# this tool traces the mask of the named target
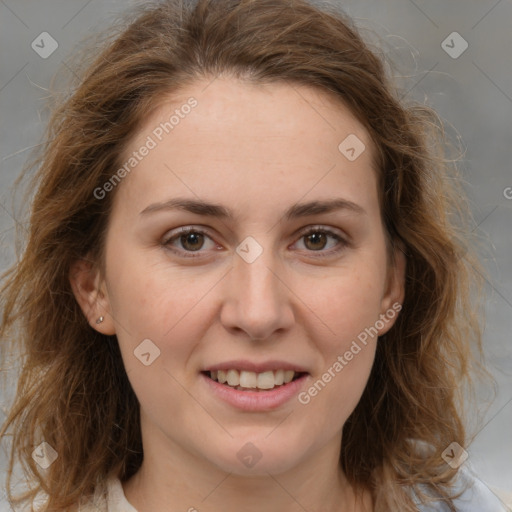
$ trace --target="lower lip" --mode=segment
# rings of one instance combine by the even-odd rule
[[[201,373],[201,377],[212,392],[221,399],[233,406],[246,411],[266,411],[278,408],[287,402],[301,390],[309,374],[304,374],[295,380],[271,390],[265,391],[241,391],[220,383]]]

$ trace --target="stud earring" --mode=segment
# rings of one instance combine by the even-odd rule
[[[105,317],[101,316],[96,320],[96,324],[99,324],[103,322],[104,318]]]

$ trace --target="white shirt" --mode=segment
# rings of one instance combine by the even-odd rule
[[[106,482],[106,489],[99,489],[95,494],[93,500],[93,504],[79,507],[79,512],[138,512],[126,499],[121,482],[118,478],[112,477]]]

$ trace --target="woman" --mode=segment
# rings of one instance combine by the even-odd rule
[[[478,325],[470,299],[473,260],[452,215],[461,205],[458,193],[434,148],[436,116],[425,108],[402,106],[385,75],[382,63],[365,45],[349,21],[336,12],[318,9],[304,2],[201,0],[192,6],[169,2],[147,7],[89,66],[80,85],[52,118],[36,181],[29,238],[22,260],[4,277],[2,333],[26,351],[16,399],[1,433],[13,433],[11,468],[17,456],[34,485],[25,498],[41,502],[41,510],[177,511],[182,510],[351,511],[501,510],[497,500],[474,483],[464,468],[466,439],[459,397],[461,383],[467,378],[472,348],[481,349]]]

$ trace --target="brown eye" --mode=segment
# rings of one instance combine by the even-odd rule
[[[316,252],[315,256],[322,257],[326,257],[335,255],[349,245],[346,240],[336,233],[328,229],[317,227],[313,227],[301,235],[299,242],[303,240],[304,247],[306,251],[311,253]]]
[[[320,250],[326,247],[327,241],[327,237],[325,233],[321,232],[314,232],[305,236],[305,240],[308,240],[305,244],[308,249],[315,250]]]
[[[162,245],[171,250],[178,255],[186,257],[193,257],[206,256],[209,249],[215,249],[217,245],[208,234],[201,229],[192,227],[184,227],[178,229],[171,233],[163,240]]]
[[[194,232],[190,232],[180,236],[180,241],[184,249],[192,251],[197,251],[203,246],[204,242],[204,236],[202,233]]]

